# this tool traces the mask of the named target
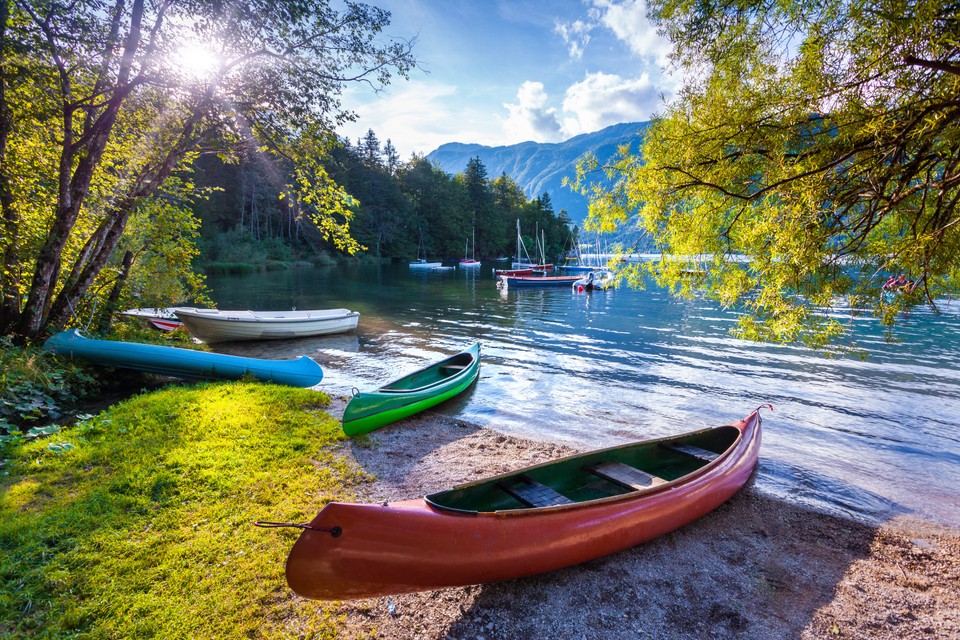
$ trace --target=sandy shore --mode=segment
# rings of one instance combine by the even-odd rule
[[[581,640],[624,638],[689,639],[720,638],[806,639],[821,638],[960,638],[960,531],[904,518],[878,527],[826,515],[768,497],[750,484],[733,499],[706,517],[658,540],[565,570],[514,581],[342,603],[344,637],[477,639],[547,638]],[[377,501],[412,498],[459,483],[566,455],[570,448],[515,438],[430,412],[371,434],[372,445],[345,444],[360,466],[378,479],[364,487],[362,500]],[[331,414],[342,412],[343,399],[334,399]]]

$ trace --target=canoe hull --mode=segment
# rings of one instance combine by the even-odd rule
[[[367,393],[361,392],[354,395],[345,409],[342,424],[345,433],[351,436],[367,433],[435,406],[463,392],[475,382],[479,374],[480,360],[480,344],[476,343],[461,353],[413,373],[389,384],[376,391]],[[403,380],[427,373],[431,370],[441,368],[447,363],[462,360],[465,354],[469,354],[470,362],[459,373],[428,387],[403,393],[383,391]]]
[[[357,329],[359,313],[344,309],[279,312],[224,311],[201,309],[181,309],[176,310],[177,318],[182,321],[192,335],[208,343],[236,341],[289,339],[348,332]]]
[[[320,383],[323,375],[320,365],[306,356],[293,360],[265,360],[156,345],[90,339],[81,335],[77,329],[57,333],[45,342],[44,348],[57,354],[86,360],[99,365],[130,369],[167,376],[189,379],[220,379],[235,380],[248,376],[260,381],[299,387],[310,387]]]
[[[757,463],[761,437],[758,416],[757,411],[735,425],[742,435],[725,455],[680,483],[610,499],[546,508],[475,513],[457,512],[434,508],[423,499],[380,505],[329,503],[302,533],[287,559],[286,575],[289,586],[298,594],[315,599],[342,599],[368,597],[499,581],[537,574],[594,559],[654,539],[698,519],[732,497],[747,482]]]

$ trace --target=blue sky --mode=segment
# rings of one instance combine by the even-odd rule
[[[527,141],[556,142],[622,122],[644,121],[663,107],[662,95],[670,99],[677,82],[663,72],[669,47],[645,18],[645,0],[367,0],[393,13],[384,35],[395,38],[418,39],[414,51],[424,70],[414,70],[409,80],[397,79],[379,95],[363,84],[351,85],[344,94],[344,104],[358,114],[359,120],[342,128],[339,133],[355,141],[372,128],[382,142],[390,139],[405,161],[414,152],[426,154],[446,142],[466,142],[497,146]]]

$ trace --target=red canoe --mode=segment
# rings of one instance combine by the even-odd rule
[[[313,599],[350,599],[484,583],[538,574],[600,557],[661,536],[701,517],[732,497],[748,480],[757,463],[761,439],[759,409],[737,423],[577,455],[457,487],[415,500],[380,504],[329,503],[303,531],[289,555],[286,566],[287,584],[298,594]]]

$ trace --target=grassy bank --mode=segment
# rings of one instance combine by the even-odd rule
[[[94,417],[42,439],[7,441],[0,455],[0,621],[0,636],[25,637],[167,638],[278,637],[333,637],[337,622],[334,608],[293,597],[283,580],[284,559],[298,532],[292,529],[264,530],[251,525],[256,519],[308,521],[325,501],[350,498],[363,473],[334,450],[344,436],[337,422],[321,410],[329,398],[315,391],[251,383],[220,383],[170,388],[129,399]]]

